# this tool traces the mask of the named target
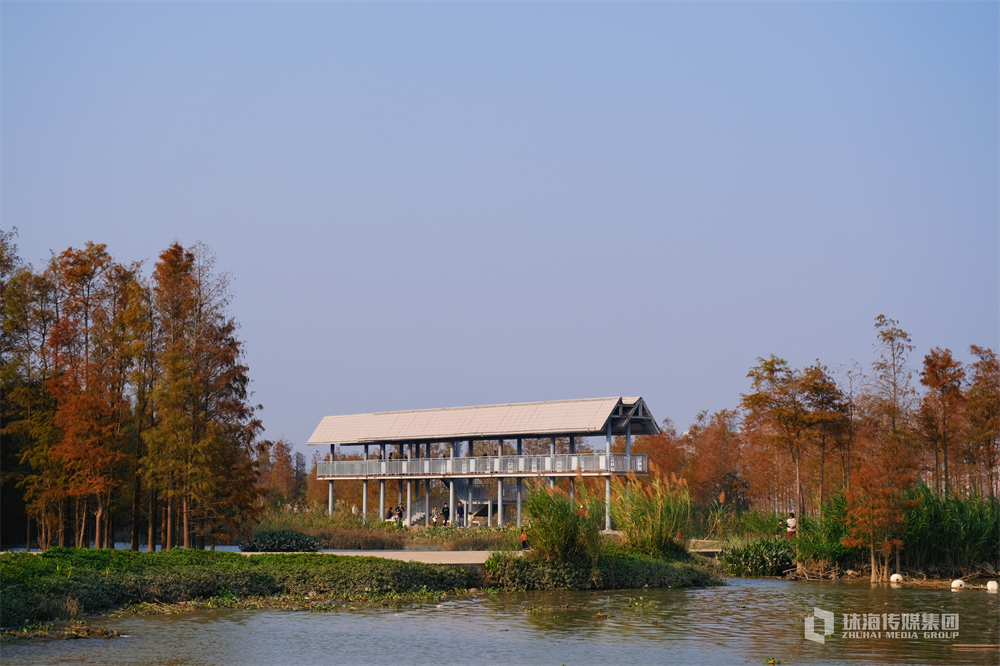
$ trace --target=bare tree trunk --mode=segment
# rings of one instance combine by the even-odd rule
[[[798,520],[801,520],[804,514],[804,506],[800,473],[800,455],[795,455],[795,476],[796,498],[796,508]]]
[[[182,503],[183,538],[183,546],[186,550],[191,548],[190,537],[189,512],[190,514],[189,499],[187,493],[185,493]]]
[[[166,501],[162,502],[158,502],[158,507],[157,514],[160,550],[166,551],[167,536],[167,524]]]
[[[825,438],[821,444],[820,451],[821,464],[820,467],[819,492],[819,507],[818,516],[822,518],[824,499],[825,467]]]
[[[147,552],[155,552],[156,546],[157,513],[158,509],[156,501],[154,489],[150,486],[149,493],[149,505],[148,544]]]
[[[939,470],[940,466],[940,456],[938,447],[936,442],[934,443],[935,463],[934,473],[935,489],[939,499],[941,496],[940,474]]]
[[[114,549],[115,539],[114,526],[114,517],[111,505],[110,492],[106,500],[105,525],[104,531],[105,537],[105,548]]]
[[[944,471],[944,481],[943,485],[944,491],[944,497],[948,499],[949,493],[949,477],[948,466],[947,443],[946,435],[943,428],[942,431],[942,452]]]
[[[87,502],[77,499],[76,504],[76,547],[81,548],[89,548],[89,543],[86,533]]]
[[[173,502],[173,498],[168,498],[166,505],[166,529],[165,550],[170,551],[173,545],[174,529]]]
[[[137,472],[134,476],[134,487],[131,510],[131,542],[130,546],[131,550],[139,552],[139,520],[140,514],[139,507],[141,498],[140,493],[140,477]]]
[[[94,545],[95,549],[99,549],[103,547],[102,540],[103,533],[102,532],[104,513],[104,505],[103,500],[99,495],[97,499],[97,504],[95,512],[95,534]]]
[[[58,538],[58,546],[63,547],[66,545],[65,540],[65,499],[60,499],[58,507],[58,517],[59,521]]]
[[[870,582],[875,584],[878,580],[877,575],[877,568],[875,552],[874,541],[874,534],[870,532],[870,549],[871,567],[871,571]]]

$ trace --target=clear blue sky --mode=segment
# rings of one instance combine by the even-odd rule
[[[341,3],[2,3],[2,228],[18,227],[21,255],[40,268],[51,251],[102,241],[119,261],[146,259],[148,268],[172,241],[207,243],[231,275],[254,388],[269,437],[285,436],[302,446],[323,415],[614,395],[642,395],[657,418],[671,417],[683,431],[699,411],[735,407],[757,357],[776,353],[800,367],[818,359],[830,366],[873,360],[874,318],[882,313],[898,320],[917,345],[913,368],[932,346],[950,347],[966,360],[968,344],[998,346],[998,3],[345,4]]]

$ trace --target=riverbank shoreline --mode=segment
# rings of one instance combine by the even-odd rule
[[[304,610],[342,602],[393,605],[457,594],[483,588],[489,577],[483,569],[490,552],[460,551],[414,551],[366,553],[231,553],[181,549],[152,553],[129,551],[53,548],[40,554],[12,553],[0,555],[0,626],[14,630],[32,623],[91,616],[96,613],[133,612],[137,613],[174,612],[204,608],[289,608]],[[503,555],[505,561],[518,563],[518,571],[536,581],[529,585],[493,585],[510,589],[622,589],[719,584],[719,572],[700,558],[682,563],[607,560],[597,579],[589,567],[582,574],[569,565],[569,579],[553,579],[549,572],[514,550]]]

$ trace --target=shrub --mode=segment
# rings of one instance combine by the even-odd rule
[[[708,567],[691,562],[668,561],[635,554],[625,558],[602,557],[595,565],[584,561],[566,562],[549,562],[516,556],[510,553],[494,553],[486,562],[487,585],[510,591],[521,590],[557,590],[624,589],[703,586],[719,583]]]
[[[257,531],[248,539],[239,545],[242,552],[314,552],[320,549],[320,543],[316,538],[294,531],[282,530],[280,531]]]
[[[781,576],[789,569],[793,567],[793,561],[795,557],[795,549],[790,541],[771,538],[753,541],[743,545],[729,547],[720,552],[720,560],[725,567],[729,575],[748,577]]]
[[[616,495],[610,507],[611,517],[623,535],[623,548],[654,557],[667,555],[672,556],[686,552],[684,546],[673,537],[687,522],[690,516],[691,502],[687,486],[683,481],[671,483],[658,476],[647,484],[638,484],[633,478],[629,484],[615,476],[612,483]]]

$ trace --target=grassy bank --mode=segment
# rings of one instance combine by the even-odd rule
[[[119,609],[138,604],[163,604],[216,599],[218,604],[237,599],[319,595],[331,599],[351,599],[469,588],[471,575],[460,568],[372,558],[311,554],[258,555],[251,557],[230,553],[178,549],[150,554],[124,551],[53,548],[39,555],[16,553],[0,554],[0,625],[7,627],[22,626],[25,622],[74,617]]]
[[[514,549],[517,545],[519,531],[513,528],[476,527],[460,529],[455,527],[417,526],[406,528],[395,522],[372,519],[367,524],[363,523],[342,505],[332,517],[322,512],[298,513],[281,510],[273,511],[263,516],[254,532],[283,531],[293,531],[315,538],[323,549],[348,550],[398,550],[410,547],[430,547],[453,551]]]

